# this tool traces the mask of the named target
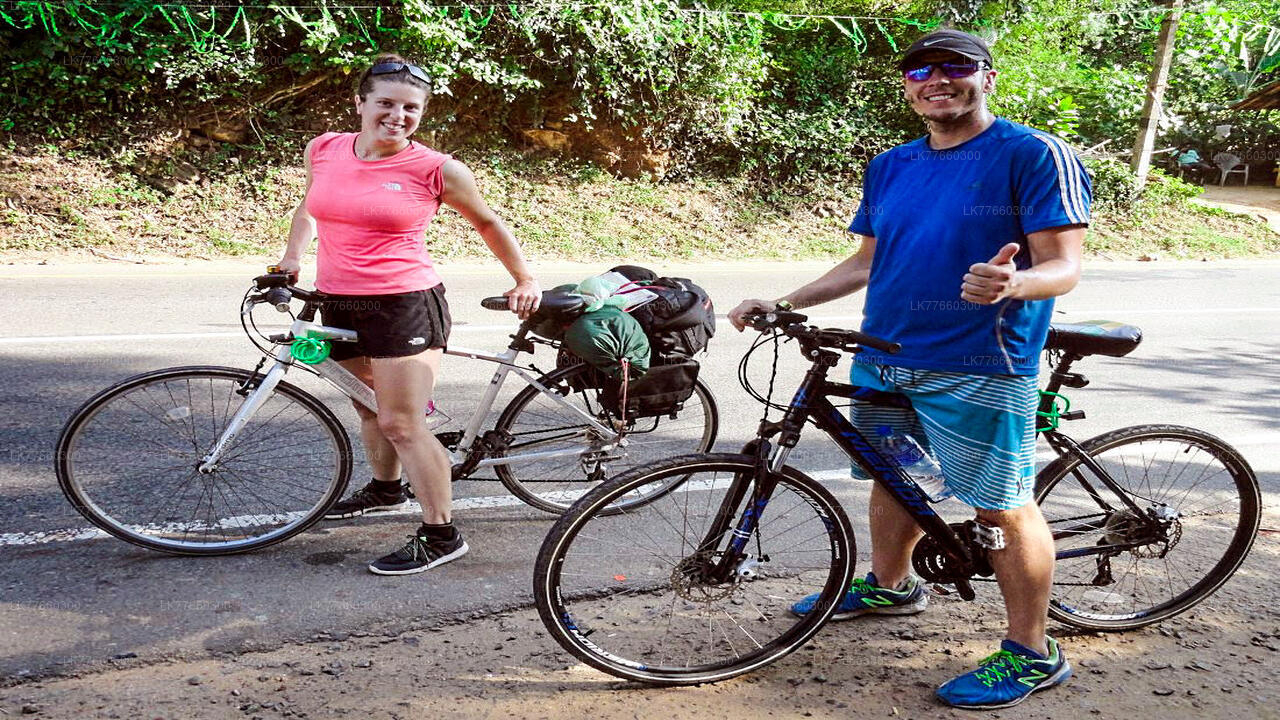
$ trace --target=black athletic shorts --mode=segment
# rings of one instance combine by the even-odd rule
[[[427,290],[385,295],[330,295],[321,308],[322,321],[324,325],[357,331],[358,339],[355,343],[334,341],[330,357],[338,361],[364,356],[378,358],[411,356],[432,348],[446,348],[451,326],[451,319],[443,285],[438,285]]]

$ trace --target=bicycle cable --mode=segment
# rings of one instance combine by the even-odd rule
[[[253,316],[253,308],[262,303],[250,302],[250,297],[255,289],[251,287],[246,292],[242,299],[240,318],[242,328],[249,340],[260,353],[267,359],[275,359],[274,347],[285,343],[274,341],[258,327]],[[319,377],[320,373],[306,363],[294,363],[294,367],[298,367]],[[258,337],[271,343],[271,347],[266,347],[258,341]],[[286,310],[292,322],[296,317],[291,308]]]
[[[779,359],[779,347],[781,343],[793,339],[786,336],[776,328],[771,328],[769,332],[761,332],[739,363],[738,374],[738,380],[740,385],[752,398],[765,405],[765,413],[763,420],[767,421],[769,409],[776,409],[784,411],[790,406],[772,402],[772,396],[774,391]],[[773,356],[767,395],[761,395],[752,384],[747,371],[751,357],[761,346],[771,341],[773,345]]]
[[[765,413],[762,420],[767,422],[769,410],[776,409],[785,412],[790,406],[772,401],[778,368],[780,343],[795,340],[777,328],[770,328],[768,332],[762,332],[741,359],[738,370],[738,380],[741,387],[755,400],[765,405]],[[773,357],[768,389],[766,395],[761,395],[751,383],[747,370],[751,356],[766,342],[773,342]],[[833,403],[833,407],[851,407],[855,403],[851,400],[844,403]],[[816,419],[806,418],[807,423],[816,425]]]

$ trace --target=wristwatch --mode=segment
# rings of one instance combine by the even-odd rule
[[[792,311],[794,308],[794,304],[790,301],[782,299],[775,302],[776,308],[785,311]]]

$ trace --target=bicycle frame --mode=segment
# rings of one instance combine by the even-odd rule
[[[1074,457],[1119,499],[1132,514],[1154,530],[1158,528],[1158,522],[1141,509],[1126,490],[1116,482],[1102,466],[1073,439],[1058,431],[1055,423],[1046,429],[1037,429],[1058,457]],[[1082,374],[1069,372],[1072,364],[1084,357],[1077,354],[1064,354],[1052,369],[1038,408],[1040,417],[1052,413],[1054,398],[1064,386],[1076,388],[1087,386],[1088,381]],[[1056,553],[1056,559],[1109,554],[1144,545],[1140,542],[1114,543]],[[1080,486],[1098,506],[1099,510],[1108,513],[1115,510],[1078,469],[1072,471]],[[1061,528],[1053,534],[1055,541],[1070,535],[1098,530],[1096,523],[1082,523]],[[1084,412],[1075,411],[1061,416],[1064,420],[1084,418]]]
[[[456,450],[450,451],[451,463],[456,465],[465,461],[472,453],[481,429],[508,375],[514,373],[545,396],[572,411],[607,439],[619,434],[538,381],[538,377],[514,362],[521,352],[520,345],[524,339],[522,330],[504,352],[498,353],[457,347],[444,351],[448,355],[498,363],[497,368],[480,402],[470,417]],[[212,472],[222,454],[271,394],[296,360],[292,355],[290,345],[281,345],[276,351],[273,364],[237,411],[221,436],[199,466],[200,473]],[[327,357],[309,367],[348,397],[373,412],[377,412],[376,397],[370,387],[335,360]],[[319,339],[335,342],[354,342],[357,336],[354,331],[322,325],[303,319],[295,319],[290,328],[290,337]],[[582,455],[582,450],[568,448],[559,450],[525,453],[495,458],[484,458],[474,464],[473,469],[541,460],[550,458]],[[600,446],[599,451],[613,450],[615,443]]]
[[[831,438],[843,452],[899,503],[953,565],[955,574],[967,579],[977,573],[977,559],[966,542],[932,508],[927,497],[900,467],[883,456],[828,398],[853,398],[858,387],[826,380],[826,373],[839,362],[840,354],[815,347],[806,349],[805,355],[814,361],[779,423],[762,423],[755,445],[748,445],[760,458],[760,466],[755,474],[751,501],[738,519],[726,549],[709,574],[716,582],[724,582],[743,557],[760,515],[764,512],[775,483],[772,478],[784,465],[806,422],[810,420]],[[1134,516],[1158,531],[1158,519],[1150,517],[1090,454],[1071,438],[1053,429],[1041,431],[1049,445],[1061,457],[1074,456],[1120,499]],[[748,483],[737,478],[699,550],[713,553],[748,490]],[[1081,355],[1064,357],[1052,371],[1041,405],[1041,411],[1052,406],[1052,396],[1065,384],[1081,388],[1088,380],[1066,372]],[[1056,552],[1055,560],[1094,555],[1107,556],[1146,544],[1138,540]],[[1074,472],[1079,482],[1104,514],[1115,511],[1078,471]],[[1098,529],[1096,523],[1084,523],[1060,529],[1054,537]],[[957,584],[963,599],[972,599],[973,592],[966,579]],[[778,446],[769,451],[767,439],[778,434]],[[1082,418],[1083,412],[1070,413],[1065,419]]]
[[[965,575],[972,575],[976,570],[975,561],[969,549],[947,522],[934,511],[925,495],[898,465],[883,457],[827,397],[851,397],[856,389],[851,385],[828,381],[825,374],[839,362],[839,354],[826,350],[816,350],[814,361],[780,421],[776,423],[762,423],[754,449],[761,458],[761,467],[757,470],[751,502],[738,520],[725,552],[711,575],[723,582],[744,555],[747,543],[754,533],[757,520],[764,511],[773,488],[772,475],[781,469],[798,440],[806,421],[810,419],[833,440],[842,451],[888,492]],[[739,487],[731,492],[704,539],[701,550],[713,550],[732,521],[730,515],[745,495],[747,484],[737,480]],[[769,451],[767,439],[775,434],[779,436],[778,446]],[[961,595],[971,600],[972,589],[960,587]]]

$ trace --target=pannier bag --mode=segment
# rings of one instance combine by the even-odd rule
[[[629,418],[638,418],[674,415],[693,394],[700,365],[695,359],[677,357],[666,364],[651,365],[647,373],[637,380],[631,381],[625,391],[620,382],[610,378],[604,378],[601,402],[614,415]],[[622,402],[625,393],[625,408]]]
[[[715,317],[713,304],[705,290],[687,278],[657,277],[652,271],[636,266],[617,266],[612,271],[622,274],[656,295],[656,298],[634,309],[631,313],[640,324],[649,339],[654,357],[668,359],[674,356],[689,358],[705,350],[715,331]]]
[[[715,330],[714,308],[707,292],[688,279],[660,277],[648,269],[636,266],[619,266],[578,286],[558,287],[601,299],[600,287],[615,289],[618,295],[594,303],[595,307],[563,329],[548,327],[545,336],[564,341],[557,362],[558,368],[585,362],[592,370],[578,376],[573,383],[573,390],[600,389],[600,401],[611,414],[630,419],[674,415],[693,394],[700,366],[693,356],[705,350]],[[623,383],[621,367],[624,356],[631,368],[629,380]],[[644,303],[633,307],[637,289],[648,291]],[[632,308],[624,313],[621,306]]]

